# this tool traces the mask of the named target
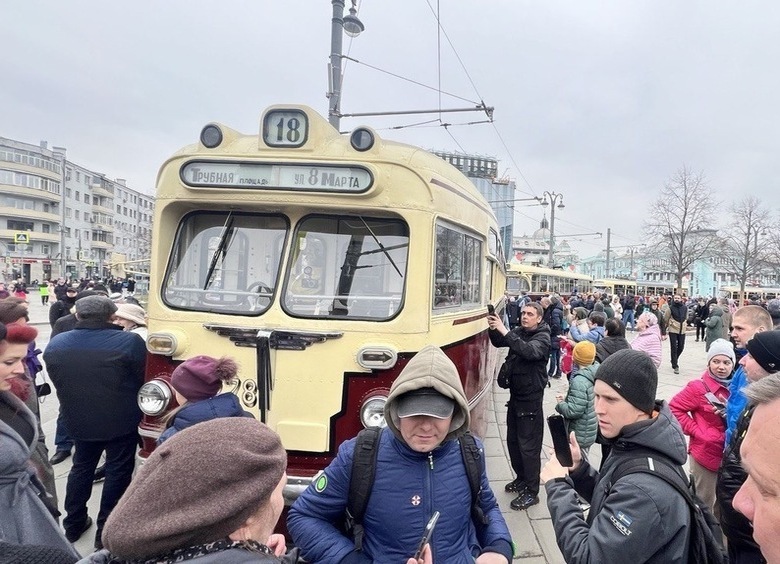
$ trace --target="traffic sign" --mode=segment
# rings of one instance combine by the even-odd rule
[[[16,232],[14,236],[14,242],[18,244],[26,244],[30,242],[29,239],[29,233],[25,232]]]

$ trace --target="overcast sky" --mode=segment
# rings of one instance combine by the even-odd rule
[[[724,206],[747,193],[759,196],[775,209],[780,169],[780,115],[778,111],[780,3],[670,0],[556,1],[493,0],[486,2],[440,0],[442,25],[455,51],[442,33],[440,57],[435,15],[437,0],[361,0],[359,14],[367,29],[357,40],[345,38],[344,51],[359,61],[454,94],[495,107],[494,125],[386,129],[439,116],[343,119],[342,130],[370,124],[384,137],[431,148],[498,157],[500,171],[518,182],[518,197],[552,191],[563,193],[566,208],[556,213],[556,234],[613,230],[613,247],[642,242],[641,224],[662,184],[684,164],[705,174]],[[305,103],[326,114],[327,64],[330,47],[331,3],[327,0],[182,0],[115,2],[92,0],[5,1],[0,19],[0,135],[36,144],[41,140],[67,147],[68,159],[113,178],[126,178],[131,187],[152,194],[158,166],[179,147],[196,141],[202,125],[215,120],[248,134],[258,131],[261,110],[274,103]],[[439,94],[354,63],[346,63],[343,113],[438,108]],[[543,208],[518,205],[515,231],[517,236],[537,228]],[[607,240],[584,236],[573,244],[584,258],[604,248]],[[483,120],[484,114],[443,114],[451,124]],[[472,102],[441,96],[442,108],[468,107]]]

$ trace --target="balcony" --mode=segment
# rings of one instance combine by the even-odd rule
[[[114,210],[111,204],[104,204],[95,202],[93,198],[92,209],[93,212],[98,212],[102,213],[113,214]]]
[[[0,217],[11,217],[27,219],[33,219],[48,222],[59,223],[61,219],[59,214],[34,210],[25,209],[21,209],[13,207],[4,206],[0,206]]]
[[[17,195],[27,197],[31,197],[42,200],[59,203],[61,200],[61,196],[59,193],[51,192],[38,188],[31,188],[0,183],[0,191],[5,195]]]
[[[106,188],[103,184],[99,183],[93,183],[91,186],[93,196],[97,196],[109,198],[113,198],[114,196],[113,191]]]
[[[102,231],[113,233],[114,231],[114,227],[103,220],[95,220],[92,222],[93,228],[92,226],[93,230],[97,230]]]
[[[94,249],[103,249],[108,250],[113,248],[113,244],[105,241],[93,240],[91,242],[91,248]]]

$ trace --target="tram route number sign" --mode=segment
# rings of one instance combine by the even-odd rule
[[[181,177],[184,183],[193,187],[206,187],[260,189],[271,189],[359,193],[364,192],[370,188],[373,182],[373,177],[367,169],[355,166],[304,164],[254,163],[193,161],[185,164],[181,170]]]

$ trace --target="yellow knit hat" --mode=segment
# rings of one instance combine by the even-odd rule
[[[576,344],[572,354],[574,363],[581,367],[588,366],[594,363],[596,352],[595,345],[589,341],[583,341]]]

